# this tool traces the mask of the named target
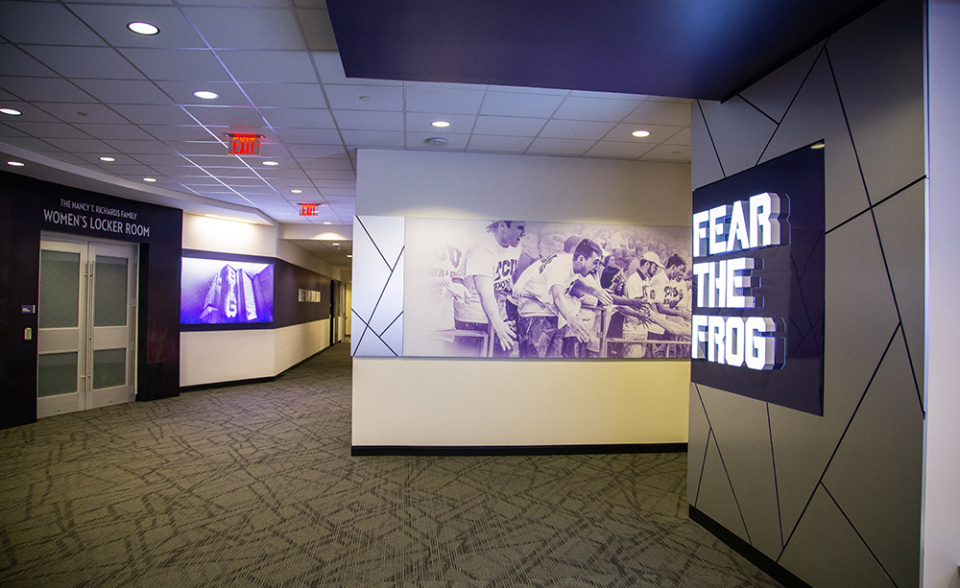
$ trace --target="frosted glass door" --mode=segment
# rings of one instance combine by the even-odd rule
[[[136,245],[99,242],[85,242],[45,237],[41,243],[40,286],[38,312],[38,418],[132,400],[135,393],[135,355]]]

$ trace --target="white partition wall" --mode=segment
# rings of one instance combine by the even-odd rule
[[[687,393],[690,363],[686,360],[607,361],[418,359],[394,357],[354,357],[353,388],[353,446],[432,446],[436,447],[686,443],[687,434]],[[463,218],[674,226],[690,226],[690,166],[683,164],[660,164],[582,159],[453,153],[373,151],[359,152],[357,217],[394,217]],[[386,292],[385,282],[373,292],[362,292],[360,269],[354,265],[353,309]],[[392,255],[377,255],[375,261],[386,276],[395,263]],[[351,329],[354,346],[365,327],[358,314]],[[359,247],[361,228],[354,227],[355,244]],[[394,318],[387,313],[382,319],[385,325]]]
[[[925,167],[924,5],[906,0],[889,0],[725,103],[699,102],[693,105],[693,185],[694,189],[821,140],[825,142],[826,204],[826,266],[823,416],[816,416],[694,384],[690,385],[689,501],[691,506],[810,586],[919,586],[921,581],[921,504],[923,473],[923,434],[926,410],[924,265],[928,178]]]

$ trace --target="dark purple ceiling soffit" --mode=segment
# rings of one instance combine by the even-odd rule
[[[348,77],[554,88],[721,100],[732,96],[880,2],[876,0],[356,0],[326,0],[345,72]]]

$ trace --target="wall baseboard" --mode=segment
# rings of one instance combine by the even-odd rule
[[[770,576],[788,588],[812,588],[808,584],[745,541],[693,506],[688,504],[688,511],[690,519],[697,523]]]
[[[656,443],[654,444],[602,444],[511,446],[409,446],[351,445],[351,456],[499,456],[609,454],[662,453],[687,453],[687,443]]]

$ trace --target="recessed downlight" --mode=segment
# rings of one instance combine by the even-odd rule
[[[152,183],[157,182],[157,179],[156,178],[148,177],[144,177],[143,180],[145,182]]]
[[[263,165],[268,166],[278,166],[279,164],[278,162],[274,161],[262,161]]]
[[[132,22],[127,24],[127,28],[131,31],[137,34],[147,36],[152,36],[157,34],[160,32],[158,27],[149,23],[141,22]]]
[[[219,95],[215,92],[203,90],[193,92],[193,95],[198,98],[205,100],[214,100],[219,98]]]
[[[116,160],[115,158],[107,156],[103,156],[99,157],[99,160],[105,162],[115,162]]]
[[[436,120],[438,121],[434,121],[430,124],[434,127],[439,128],[446,128],[452,125],[451,124],[450,122],[441,120]]]
[[[291,193],[296,194],[300,194],[304,191],[300,189],[291,189]]]
[[[325,221],[321,224],[326,225],[330,225],[333,223],[330,221]]]
[[[22,112],[18,110],[11,108],[0,108],[0,113],[1,113],[12,116],[18,116],[22,115]]]
[[[631,135],[638,138],[642,138],[650,136],[651,132],[646,130],[637,130],[633,132],[632,131]]]
[[[822,140],[810,146],[810,148],[816,150],[825,148],[825,144]]]
[[[18,167],[24,167],[25,165],[24,163],[17,161],[8,161],[7,164],[11,166]]]

